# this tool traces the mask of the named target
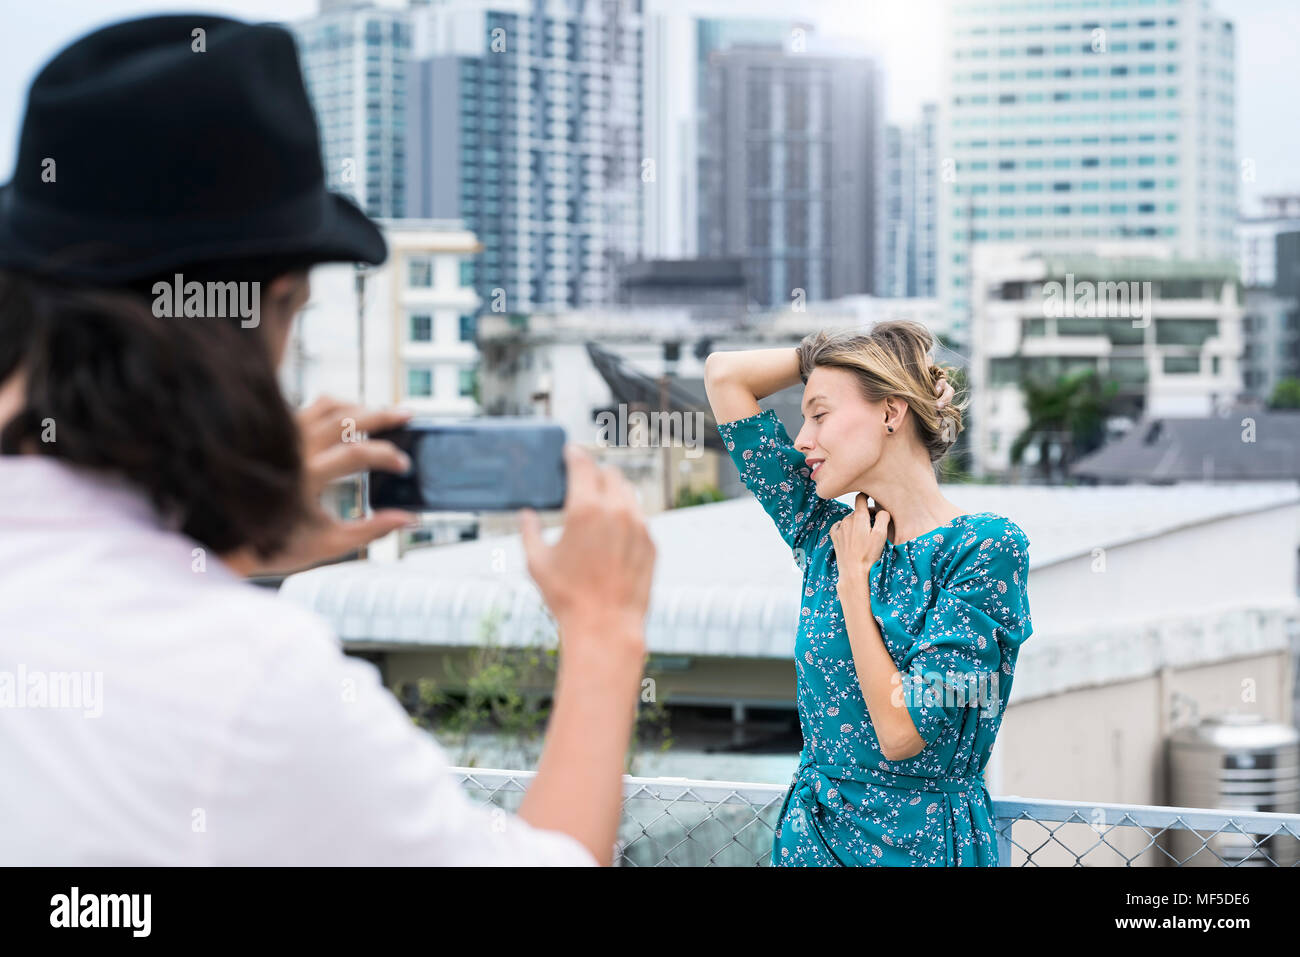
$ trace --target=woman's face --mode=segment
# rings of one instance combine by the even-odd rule
[[[805,388],[802,408],[804,423],[794,441],[796,449],[803,453],[819,496],[824,499],[835,498],[853,490],[856,483],[878,463],[883,447],[885,428],[885,402],[869,402],[862,395],[854,373],[834,367],[818,366],[809,375]]]

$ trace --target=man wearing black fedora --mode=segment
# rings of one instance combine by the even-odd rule
[[[609,864],[621,809],[621,769],[635,716],[654,548],[629,483],[570,446],[563,536],[544,544],[535,514],[520,516],[529,569],[558,625],[563,652],[545,749],[518,815],[499,816],[469,801],[449,774],[447,756],[432,738],[415,728],[369,664],[344,655],[324,621],[243,581],[254,570],[301,568],[344,553],[411,520],[398,511],[345,523],[326,514],[318,500],[326,482],[366,469],[405,469],[404,456],[388,442],[344,442],[344,420],[365,432],[394,426],[405,416],[324,399],[295,416],[278,388],[276,373],[294,316],[309,298],[309,267],[326,262],[382,263],[388,254],[382,233],[350,200],[326,190],[318,133],[291,35],[282,28],[207,15],[171,15],[127,21],[96,30],[61,51],[39,72],[29,91],[13,179],[0,190],[0,635],[17,671],[0,670],[0,707],[7,708],[0,758],[0,861],[35,864]],[[255,290],[257,322],[210,310],[159,309],[161,286],[182,281]]]

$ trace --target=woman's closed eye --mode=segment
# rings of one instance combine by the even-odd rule
[[[811,417],[813,421],[818,421],[822,417],[828,413],[822,412],[815,415]]]

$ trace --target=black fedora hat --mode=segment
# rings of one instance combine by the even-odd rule
[[[284,28],[209,15],[166,15],[119,22],[81,37],[54,57],[39,73],[30,87],[13,180],[0,189],[0,266],[90,283],[128,282],[186,265],[259,260],[304,263],[340,261],[383,263],[388,251],[381,231],[352,201],[326,189],[318,127],[304,85],[294,39]]]

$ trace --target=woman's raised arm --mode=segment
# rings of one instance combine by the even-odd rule
[[[706,392],[716,423],[721,424],[754,415],[761,411],[757,400],[800,383],[798,352],[794,347],[712,352],[705,361],[705,382]]]

